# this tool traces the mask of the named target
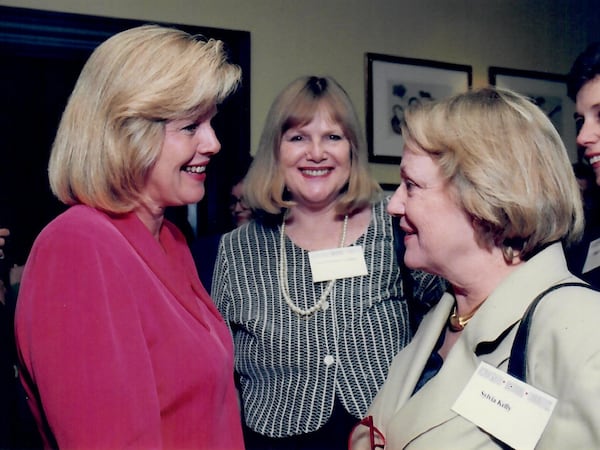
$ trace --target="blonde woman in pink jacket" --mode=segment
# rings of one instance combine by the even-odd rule
[[[194,37],[175,29],[149,25],[124,31],[110,38],[96,49],[84,67],[61,120],[49,163],[50,184],[56,196],[70,207],[43,230],[35,242],[24,272],[16,316],[16,329],[24,384],[46,446],[63,448],[216,449],[243,449],[240,419],[233,378],[233,344],[227,328],[197,276],[192,257],[181,232],[163,217],[166,206],[196,203],[204,196],[207,165],[221,147],[210,123],[220,102],[238,85],[240,69],[226,61],[222,42]]]

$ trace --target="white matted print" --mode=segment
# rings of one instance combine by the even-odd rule
[[[414,102],[424,102],[444,98],[468,90],[472,81],[472,70],[471,66],[369,53],[366,53],[367,100],[367,134],[369,149],[369,160],[372,162],[398,164],[401,158],[404,143],[401,135],[400,124],[405,109]]]
[[[566,75],[496,67],[490,67],[488,72],[490,84],[503,88],[512,90],[528,97],[545,112],[561,136],[572,162],[577,160],[576,130],[574,118],[575,104],[567,97]]]

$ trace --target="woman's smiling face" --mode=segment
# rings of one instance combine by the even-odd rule
[[[600,75],[596,75],[598,76],[584,84],[577,94],[576,101],[576,121],[579,129],[577,137],[577,144],[585,149],[585,156],[590,162],[594,170],[596,177],[596,183],[600,185]]]
[[[350,177],[351,165],[350,142],[344,134],[341,126],[331,119],[324,106],[319,106],[312,120],[307,124],[290,128],[283,134],[280,147],[280,156],[279,165],[284,177],[286,187],[292,196],[293,200],[302,205],[317,209],[329,206],[335,202]]]
[[[469,216],[453,197],[453,187],[443,179],[439,166],[431,156],[422,150],[406,145],[403,154],[401,165],[401,174],[402,182],[390,200],[388,207],[388,213],[400,217],[400,226],[405,233],[404,241],[406,249],[405,262],[409,268],[420,269],[448,278],[455,269],[458,254],[462,259],[477,247],[474,228]]]
[[[219,152],[220,144],[210,123],[216,112],[216,106],[209,111],[195,118],[171,120],[165,124],[165,132],[163,144],[159,157],[151,170],[142,193],[143,202],[148,206],[161,207],[183,205],[196,203],[204,197],[205,191],[204,182],[206,178],[206,168],[212,156]]]

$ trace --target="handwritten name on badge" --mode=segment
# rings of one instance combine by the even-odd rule
[[[532,386],[517,379],[482,361],[453,405],[452,410],[512,447],[522,450],[533,450],[540,438],[549,420],[557,401],[556,399]]]
[[[341,248],[313,251],[308,254],[312,272],[313,282],[317,282],[359,276],[368,274],[366,263],[364,257],[362,246],[351,246]]]

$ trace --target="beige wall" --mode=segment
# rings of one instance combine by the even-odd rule
[[[488,65],[560,73],[567,71],[575,55],[591,40],[600,40],[600,7],[597,0],[167,0],[0,0],[0,5],[13,6],[134,19],[152,20],[249,31],[251,35],[251,134],[252,152],[256,147],[264,118],[275,94],[292,79],[305,74],[329,74],[338,79],[350,93],[360,116],[364,118],[365,105],[364,54],[370,52],[472,65],[475,86],[486,85]],[[398,182],[397,167],[372,164],[373,173],[380,182]]]

